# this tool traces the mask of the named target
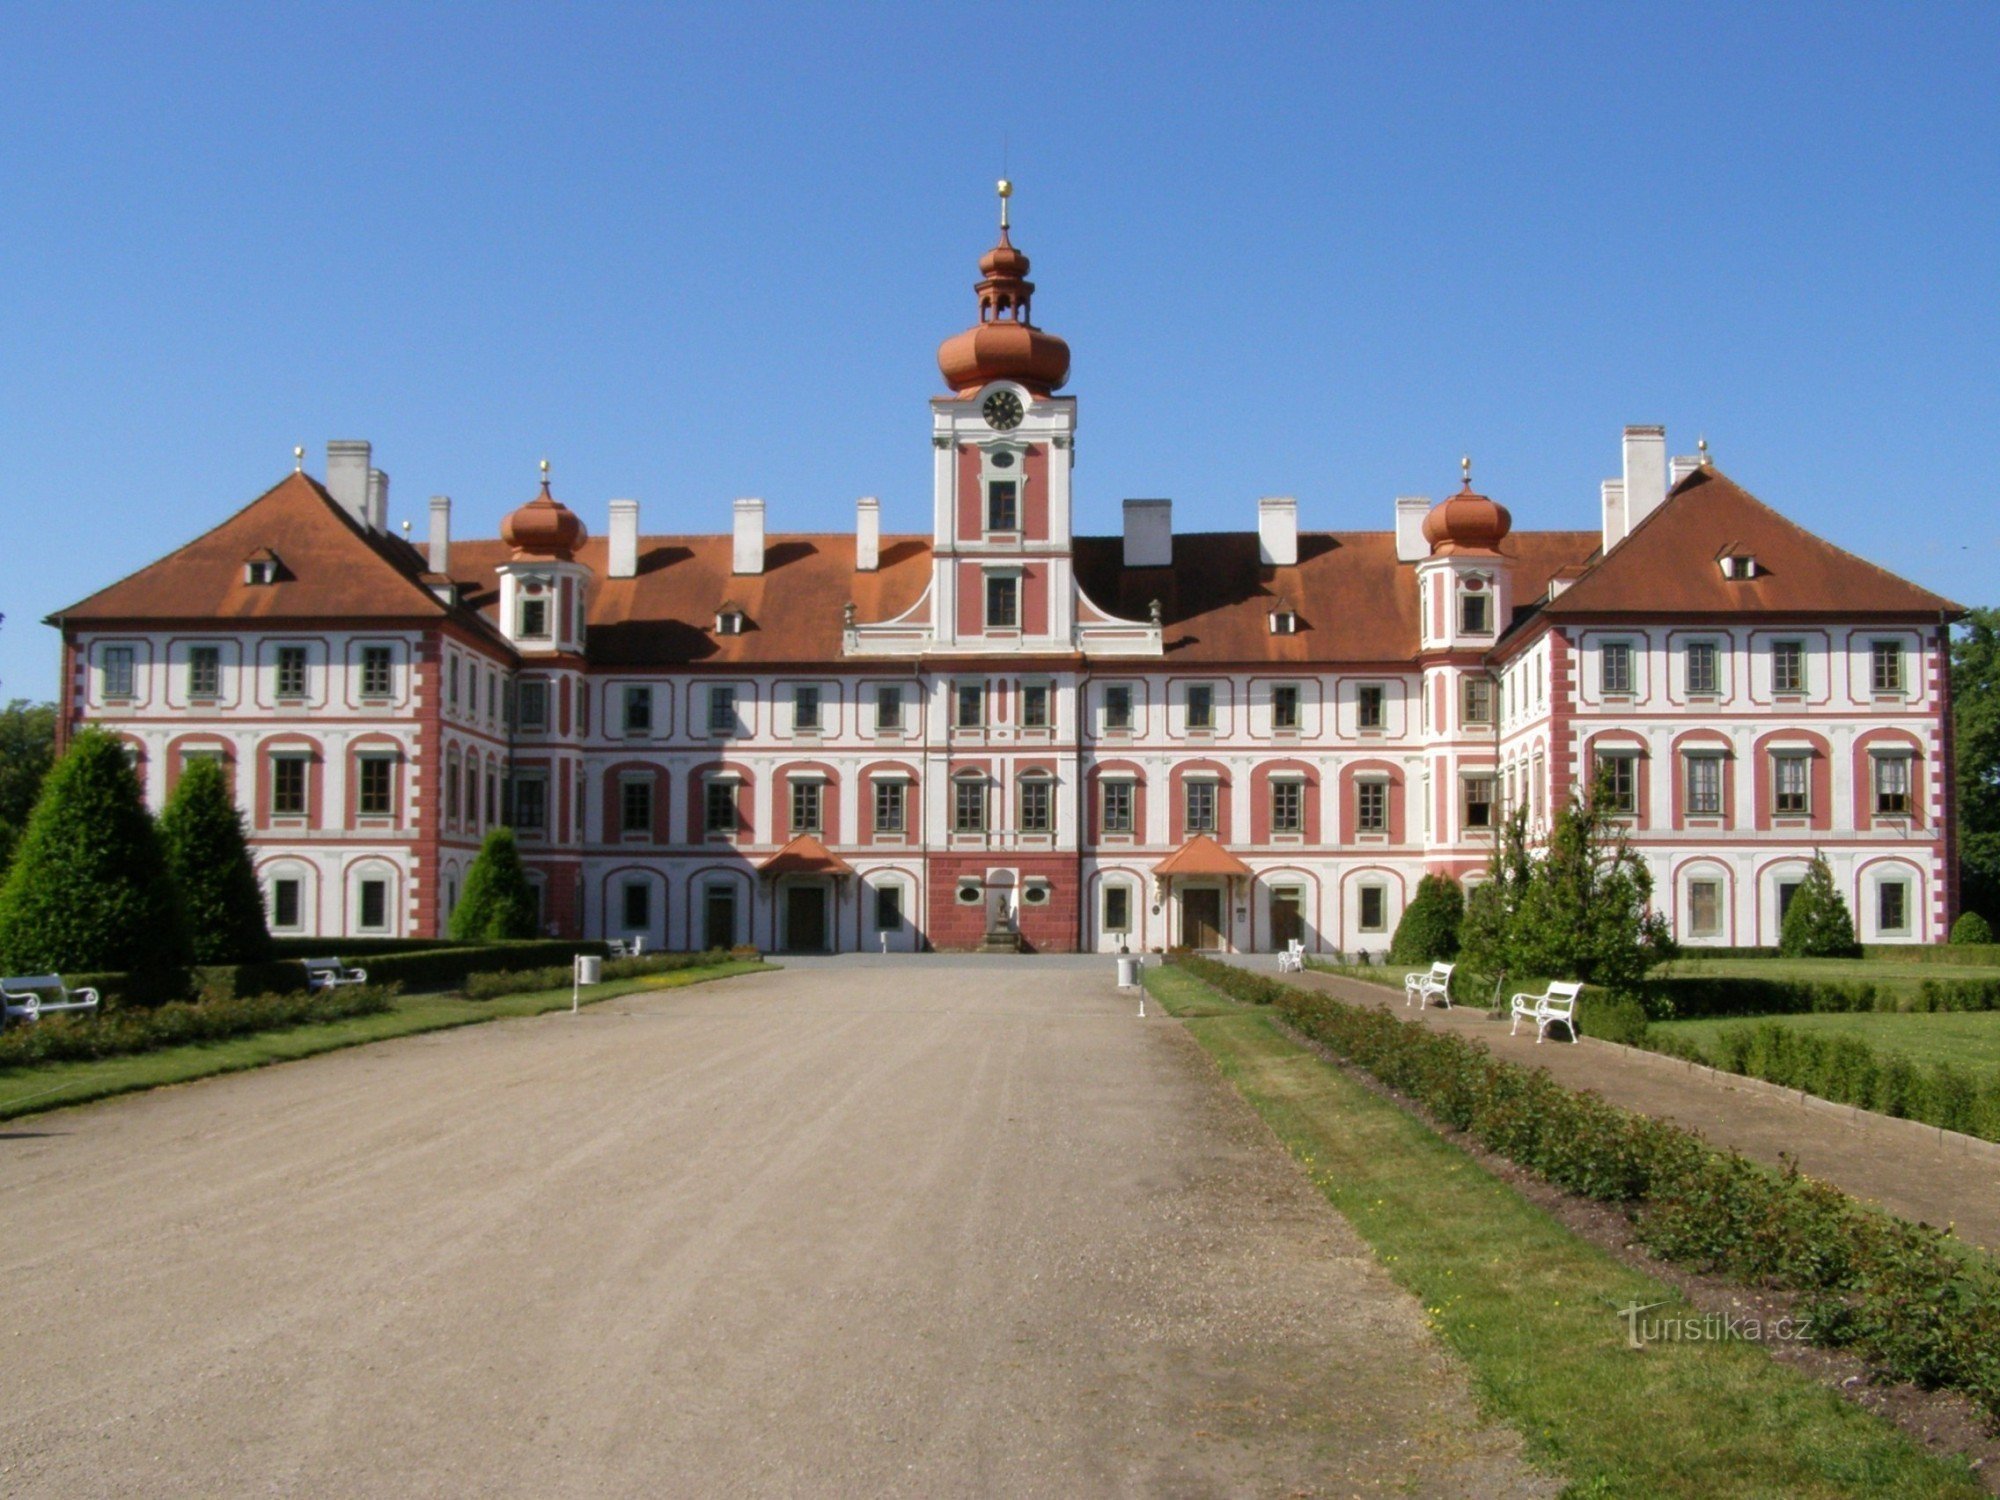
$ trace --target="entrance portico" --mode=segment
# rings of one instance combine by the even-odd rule
[[[1250,867],[1206,834],[1197,834],[1153,869],[1155,885],[1169,911],[1169,945],[1211,951],[1234,951],[1236,947],[1232,914],[1237,893],[1246,889],[1252,874]]]

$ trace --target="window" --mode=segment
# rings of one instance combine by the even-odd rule
[[[1126,933],[1130,931],[1132,906],[1130,887],[1123,884],[1109,884],[1103,890],[1103,929],[1108,933]]]
[[[1899,755],[1878,755],[1873,757],[1875,813],[1884,816],[1907,816],[1911,810],[1911,756]]]
[[[476,719],[479,713],[480,685],[480,676],[477,666],[468,667],[468,716]]]
[[[272,928],[280,930],[298,929],[302,924],[302,884],[297,878],[280,878],[272,883]]]
[[[1012,532],[1018,530],[1018,484],[1014,479],[988,481],[987,489],[987,531],[992,532]]]
[[[1365,885],[1359,888],[1359,928],[1362,932],[1377,933],[1386,931],[1386,889],[1378,885]]]
[[[518,829],[529,832],[539,832],[547,827],[547,782],[544,776],[537,774],[523,774],[513,779],[512,792],[514,805],[512,823]]]
[[[984,725],[984,687],[980,682],[958,683],[954,690],[954,725],[960,729],[978,728]]]
[[[272,790],[271,813],[278,817],[304,817],[307,811],[308,758],[303,755],[275,756],[272,763]]]
[[[1102,831],[1107,834],[1131,834],[1134,830],[1135,783],[1128,780],[1107,780],[1101,783],[1102,811]]]
[[[1878,931],[1883,934],[1900,934],[1909,931],[1909,888],[1907,882],[1896,880],[1886,880],[1877,885],[1877,919]]]
[[[455,751],[446,769],[443,783],[445,796],[445,815],[447,823],[455,825],[459,819],[461,804],[461,781]]]
[[[280,698],[302,698],[306,695],[307,652],[303,646],[280,646],[276,653],[276,695]]]
[[[1689,932],[1691,936],[1715,936],[1721,932],[1721,882],[1713,879],[1693,879],[1688,884]]]
[[[793,689],[793,725],[795,732],[818,732],[821,727],[821,689],[815,685],[799,685]]]
[[[1776,883],[1776,892],[1778,903],[1778,920],[1781,927],[1792,903],[1802,885],[1802,881],[1797,879],[1781,880]]]
[[[622,778],[620,784],[620,827],[622,833],[647,835],[652,831],[654,806],[654,779],[644,775]]]
[[[1628,642],[1608,642],[1601,646],[1601,663],[1602,691],[1607,694],[1630,694],[1633,690],[1632,651]]]
[[[1207,684],[1190,684],[1186,691],[1186,718],[1187,728],[1192,731],[1212,730],[1214,726],[1214,691],[1212,686]]]
[[[1710,642],[1690,642],[1685,648],[1686,689],[1690,695],[1711,695],[1719,692],[1718,657],[1716,644]]]
[[[1481,675],[1469,675],[1462,679],[1461,688],[1463,721],[1469,725],[1487,725],[1494,721],[1494,686],[1491,678]]]
[[[1774,642],[1772,650],[1773,690],[1778,693],[1791,694],[1804,693],[1806,689],[1805,650],[1803,642],[1794,640]]]
[[[644,880],[627,880],[621,887],[622,926],[628,930],[645,930],[651,928],[651,882]]]
[[[499,770],[489,761],[485,778],[484,809],[485,822],[490,826],[498,822],[497,802],[499,785]]]
[[[1686,812],[1693,816],[1720,816],[1723,812],[1723,757],[1715,754],[1688,755],[1686,763]]]
[[[392,653],[388,646],[365,646],[361,652],[361,696],[368,698],[388,698],[392,692]]]
[[[1363,731],[1380,730],[1384,727],[1384,689],[1379,685],[1363,685],[1358,689],[1357,702],[1357,725]]]
[[[1464,779],[1465,825],[1468,829],[1491,829],[1494,825],[1495,778],[1491,776],[1472,776]]]
[[[188,693],[192,699],[214,699],[220,694],[220,650],[214,646],[195,646],[190,649],[188,667]]]
[[[274,560],[266,558],[247,560],[245,567],[245,582],[253,586],[265,586],[277,582],[278,564]]]
[[[1469,635],[1483,635],[1492,633],[1492,596],[1482,589],[1475,590],[1475,583],[1469,582],[1461,596],[1461,633]]]
[[[1903,655],[1901,643],[1894,640],[1877,640],[1871,643],[1871,673],[1872,691],[1877,694],[1900,694],[1903,690]]]
[[[719,635],[741,635],[744,629],[745,617],[742,610],[726,607],[718,611],[716,616],[715,633]]]
[[[646,685],[628,685],[622,688],[622,726],[626,734],[650,734],[653,722],[653,696],[651,687]]]
[[[388,886],[386,880],[370,879],[359,882],[359,928],[364,931],[383,931],[388,927],[388,912],[387,908]]]
[[[875,925],[878,930],[888,932],[902,930],[904,924],[903,907],[903,886],[891,883],[875,887]]]
[[[1356,782],[1357,831],[1367,833],[1387,833],[1388,783],[1380,779]]]
[[[1806,815],[1810,813],[1810,756],[1803,754],[1780,754],[1773,757],[1773,811],[1781,815]]]
[[[817,834],[823,830],[822,817],[824,783],[817,778],[793,779],[790,784],[791,798],[791,827],[793,832]]]
[[[1269,618],[1270,631],[1274,635],[1292,635],[1298,632],[1299,617],[1295,611],[1287,608],[1271,611]]]
[[[1198,833],[1215,833],[1217,825],[1217,801],[1218,783],[1212,780],[1188,780],[1184,786],[1185,832],[1190,835]]]
[[[1016,629],[1019,624],[1019,578],[1011,574],[988,574],[985,579],[986,591],[986,624],[988,629]]]
[[[1272,831],[1277,834],[1297,834],[1303,832],[1303,781],[1289,780],[1272,780],[1271,787],[1272,816],[1271,820]]]
[[[1600,752],[1594,758],[1595,790],[1608,810],[1617,814],[1631,815],[1637,812],[1636,768],[1638,756],[1632,752]]]
[[[1022,688],[1022,725],[1026,728],[1048,728],[1050,723],[1049,709],[1050,691],[1046,684],[1027,684]]]
[[[1104,688],[1104,727],[1110,731],[1130,731],[1133,721],[1133,703],[1131,687],[1124,685],[1115,685]]]
[[[454,655],[448,660],[448,703],[451,710],[456,712],[460,704],[460,666],[458,658]]]
[[[899,687],[883,686],[876,690],[876,720],[878,731],[899,731],[902,726],[902,695]]]
[[[887,778],[874,782],[874,831],[879,835],[899,835],[906,831],[906,807],[907,783],[901,779]]]
[[[953,832],[963,834],[975,834],[983,832],[986,826],[986,787],[982,778],[962,777],[954,781],[953,814]]]
[[[548,613],[548,601],[540,598],[524,598],[519,601],[517,635],[523,639],[545,639],[549,636]]]
[[[718,685],[709,687],[707,697],[707,725],[710,733],[716,735],[727,735],[736,733],[738,729],[735,687]]]
[[[519,728],[527,733],[545,733],[548,726],[548,684],[543,680],[527,679],[519,683],[517,693]]]
[[[708,780],[704,789],[704,831],[711,835],[724,835],[736,833],[738,827],[737,783],[733,779],[717,778]]]
[[[1052,832],[1053,781],[1045,776],[1024,777],[1018,784],[1019,808],[1019,830],[1023,833],[1044,834]]]
[[[1300,727],[1299,702],[1299,688],[1292,684],[1280,684],[1273,687],[1272,702],[1273,728],[1280,731],[1294,731]]]
[[[393,786],[395,761],[391,757],[374,755],[361,758],[358,767],[359,774],[356,805],[358,815],[365,817],[389,817],[393,811]]]

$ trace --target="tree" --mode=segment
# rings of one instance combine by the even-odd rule
[[[2000,921],[2000,609],[1988,607],[1970,611],[1952,642],[1951,683],[1954,705],[1956,803],[1962,906]]]
[[[1456,957],[1460,946],[1459,932],[1465,909],[1464,892],[1457,881],[1446,875],[1425,875],[1420,881],[1415,895],[1404,911],[1392,941],[1388,959],[1393,963],[1418,964]]]
[[[169,870],[180,893],[198,963],[250,963],[268,960],[271,949],[262,896],[252,863],[241,813],[235,808],[222,765],[206,756],[187,762],[177,787],[158,824]]]
[[[1485,878],[1464,897],[1465,909],[1459,928],[1459,959],[1472,972],[1495,978],[1518,971],[1511,945],[1516,915],[1534,869],[1527,838],[1527,809],[1518,806],[1501,825]]]
[[[192,955],[180,901],[168,869],[157,830],[119,740],[96,728],[81,730],[47,776],[0,894],[0,969],[10,973],[120,970],[155,978],[188,964]]]
[[[523,870],[513,829],[503,826],[491,830],[467,873],[462,897],[449,922],[450,937],[460,940],[500,940],[536,937],[536,898]]]
[[[44,779],[54,759],[56,717],[54,704],[35,704],[16,699],[0,710],[0,875],[4,875],[30,815]]]
[[[1986,918],[1977,912],[1969,910],[1961,913],[1950,929],[1949,942],[1954,945],[1970,946],[1991,944],[1994,940],[1993,928]]]
[[[1643,860],[1632,850],[1604,795],[1593,795],[1586,799],[1572,799],[1557,815],[1544,851],[1533,861],[1532,872],[1519,899],[1508,947],[1516,974],[1560,977],[1617,989],[1635,989],[1651,967],[1673,954],[1674,944],[1664,918],[1650,910],[1653,879]]]
[[[1781,926],[1779,952],[1785,957],[1858,957],[1861,953],[1849,907],[1835,885],[1824,854],[1816,849],[1804,880],[1794,894]]]

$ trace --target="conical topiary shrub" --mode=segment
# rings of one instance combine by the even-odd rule
[[[242,817],[234,804],[222,765],[211,758],[189,761],[158,825],[168,865],[181,897],[197,962],[213,964],[262,962],[270,958],[271,946],[261,892],[254,872]]]
[[[1859,957],[1861,952],[1850,910],[1832,879],[1830,868],[1821,852],[1816,850],[1803,883],[1793,896],[1780,929],[1780,955],[1788,957]]]
[[[480,852],[468,870],[461,899],[450,917],[449,935],[458,940],[504,940],[536,937],[536,899],[520,860],[514,830],[503,825],[487,834]]]

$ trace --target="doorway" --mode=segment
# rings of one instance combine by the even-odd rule
[[[1291,941],[1304,941],[1303,891],[1295,887],[1285,887],[1272,890],[1270,897],[1271,942],[1273,950],[1283,952]]]
[[[785,950],[797,953],[817,953],[827,951],[826,888],[820,885],[792,885],[785,888]]]
[[[1184,889],[1181,894],[1181,932],[1183,946],[1199,950],[1213,950],[1222,948],[1222,893],[1218,888],[1198,888]]]
[[[733,885],[712,885],[706,888],[703,906],[703,947],[708,950],[727,949],[735,946],[737,929],[736,916],[736,893]]]

